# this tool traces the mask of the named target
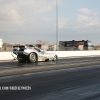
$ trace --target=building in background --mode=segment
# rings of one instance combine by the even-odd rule
[[[36,42],[36,46],[44,50],[44,51],[48,51],[49,47],[49,42],[48,41],[38,40]]]
[[[92,50],[92,45],[90,41],[89,40],[85,41],[86,40],[77,41],[73,40],[71,41],[59,41],[59,50],[61,51],[65,50],[63,51],[67,51],[68,49],[68,51],[75,50]]]
[[[71,41],[59,41],[59,45],[58,50],[61,51],[65,51],[80,50],[100,50],[100,45],[94,46],[90,43],[92,42],[88,40],[84,41],[86,40],[78,41],[73,40]],[[38,47],[44,50],[45,51],[56,51],[56,45],[54,44],[49,44],[49,42],[47,41],[38,40],[36,43],[37,44],[27,44],[13,43],[3,43],[2,39],[0,39],[0,51],[3,52],[4,51],[5,52],[12,51],[12,48],[15,44],[16,46],[19,45],[27,45],[25,46],[33,45]]]
[[[15,46],[24,45],[26,44],[13,43],[3,43],[2,48],[1,47],[0,51],[5,52],[11,52],[13,47],[13,46],[17,45]]]

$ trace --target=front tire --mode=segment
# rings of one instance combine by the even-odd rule
[[[57,55],[55,55],[53,59],[53,61],[57,61],[58,59]]]
[[[30,63],[34,63],[37,62],[37,57],[35,53],[31,53],[29,54],[29,58],[28,58]]]

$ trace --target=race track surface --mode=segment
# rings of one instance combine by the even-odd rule
[[[78,68],[66,69],[55,71],[50,71],[37,73],[24,75],[14,76],[10,77],[6,77],[0,78],[0,86],[6,87],[15,86],[27,86],[31,87],[31,90],[0,90],[0,99],[3,100],[100,100],[100,65],[96,66],[90,66],[83,68],[82,67]]]
[[[57,70],[45,71],[33,73],[29,73],[25,74],[8,76],[4,77],[0,77],[0,100],[100,100],[100,66],[99,64],[97,65],[83,66],[72,68],[61,69]],[[74,59],[76,58],[70,59],[62,59],[57,62],[58,63],[52,62],[38,62],[39,66],[47,65],[52,64],[57,64],[58,67],[59,65],[59,63],[68,63],[68,64],[72,62],[88,61],[91,60],[95,61],[100,59],[99,57],[90,57],[88,58],[80,58]],[[28,65],[30,67],[36,67],[37,65],[26,63],[19,64],[19,63],[15,61],[16,62],[0,62],[0,66],[1,68],[12,67],[24,67]],[[29,87],[29,90],[22,89],[18,90],[18,86],[19,87]],[[17,88],[15,88],[16,86]]]

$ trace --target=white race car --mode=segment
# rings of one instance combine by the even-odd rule
[[[56,61],[58,58],[56,54],[52,53],[46,53],[41,49],[31,45],[27,46],[13,46],[13,53],[17,56],[17,60],[20,62],[30,62],[31,63],[39,61],[50,61],[48,60]]]

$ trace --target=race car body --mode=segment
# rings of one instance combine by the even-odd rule
[[[47,53],[42,50],[41,49],[34,46],[13,46],[13,53],[16,55],[19,62],[32,62],[43,61],[47,61],[51,60],[56,61],[57,59],[57,55],[53,53]]]

